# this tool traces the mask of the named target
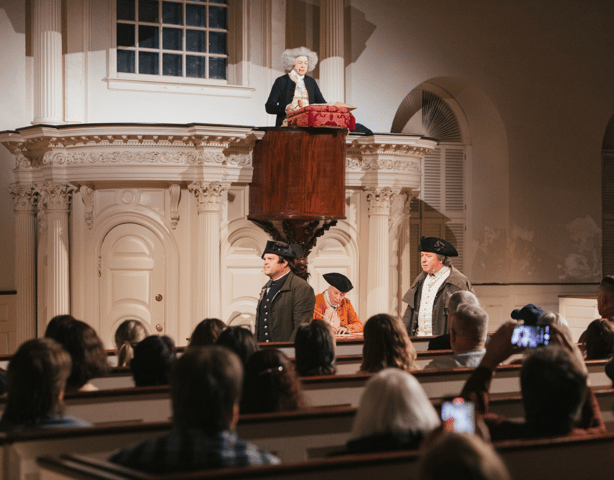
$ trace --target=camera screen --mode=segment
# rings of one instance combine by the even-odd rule
[[[460,433],[468,433],[473,434],[475,431],[475,410],[473,402],[460,398],[455,398],[451,401],[444,401],[442,404],[441,417],[443,421],[451,419],[453,420],[453,431]]]
[[[512,335],[511,343],[518,346],[525,347],[536,347],[548,345],[550,340],[549,327],[521,325],[515,328]]]

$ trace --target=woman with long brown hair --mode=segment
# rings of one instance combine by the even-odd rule
[[[387,314],[377,314],[368,319],[364,327],[363,333],[364,337],[363,360],[360,371],[375,373],[389,367],[397,368],[408,371],[417,370],[416,361],[417,355],[406,330],[400,320]]]

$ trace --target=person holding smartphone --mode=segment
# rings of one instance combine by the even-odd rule
[[[504,324],[493,334],[486,348],[486,352],[480,364],[465,384],[461,396],[475,401],[476,412],[487,424],[493,441],[510,439],[560,436],[583,437],[607,432],[596,398],[587,383],[588,374],[581,353],[576,345],[570,342],[556,325],[550,325],[549,338],[550,346],[534,348],[524,361],[521,371],[521,390],[525,412],[525,423],[513,422],[501,415],[488,413],[489,393],[489,386],[497,366],[514,353],[522,350],[511,342],[517,323],[512,321]]]

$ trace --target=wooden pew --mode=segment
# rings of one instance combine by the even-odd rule
[[[90,392],[78,392],[66,394],[65,401],[67,412],[96,424],[108,422],[122,422],[131,421],[156,422],[169,420],[171,413],[170,397],[168,387],[143,387]],[[353,374],[302,378],[301,380],[307,403],[312,406],[321,406],[347,404],[358,407],[365,384],[372,374]],[[412,372],[425,389],[429,398],[435,398],[458,395],[471,372],[472,368],[418,371]],[[519,379],[520,365],[506,365],[498,367],[491,385],[491,393],[508,393],[520,391]],[[592,386],[611,387],[612,383],[604,372],[605,360],[586,361]],[[5,400],[0,399],[0,410],[4,410]]]
[[[416,450],[373,454],[349,455],[269,466],[201,471],[184,474],[158,475],[147,475],[112,464],[104,460],[76,455],[65,455],[61,457],[42,457],[38,462],[41,468],[41,480],[80,479],[106,479],[110,478],[139,480],[220,479],[250,479],[263,478],[304,480],[316,478],[320,480],[357,480],[377,478],[397,478],[418,479],[420,453]],[[563,438],[520,440],[496,442],[494,446],[505,462],[513,478],[527,480],[542,480],[547,478],[602,480],[609,477],[614,468],[614,432],[602,436],[580,439]]]
[[[261,414],[241,415],[237,429],[239,437],[256,444],[280,457],[284,463],[324,457],[333,452],[342,450],[349,437],[356,410],[352,407],[340,406],[271,414]],[[0,452],[4,452],[6,459],[1,471],[10,472],[2,478],[25,478],[36,473],[35,458],[41,455],[59,455],[65,453],[80,453],[105,458],[115,449],[165,434],[171,427],[170,422],[158,422],[96,427],[84,429],[53,430],[13,434],[0,438]],[[489,411],[503,415],[512,420],[522,421],[524,417],[520,394],[493,394]],[[594,390],[601,408],[603,417],[610,431],[614,431],[614,388]],[[439,410],[442,399],[433,399],[433,404]]]

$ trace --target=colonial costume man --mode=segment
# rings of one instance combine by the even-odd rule
[[[351,281],[345,276],[339,273],[329,273],[323,275],[324,279],[331,285],[322,293],[316,296],[316,303],[313,318],[322,318],[330,323],[335,334],[360,333],[363,329],[363,325],[355,311],[351,303],[345,296],[353,287]]]

